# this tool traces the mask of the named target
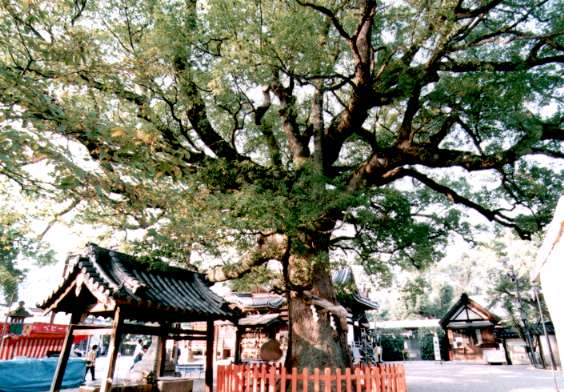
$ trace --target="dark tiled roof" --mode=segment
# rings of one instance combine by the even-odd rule
[[[286,301],[284,297],[280,295],[274,294],[264,294],[256,295],[244,293],[233,293],[227,296],[226,300],[244,309],[250,309],[255,308],[260,309],[264,308],[273,309],[279,309],[285,305]]]
[[[352,289],[352,300],[356,303],[352,304],[346,304],[349,306],[359,307],[365,310],[375,310],[379,309],[379,305],[375,302],[366,297],[362,296],[359,292],[355,282],[354,275],[350,267],[346,267],[341,269],[332,271],[331,275],[332,283],[336,286],[350,286],[350,289]]]
[[[333,270],[331,273],[332,280],[333,284],[343,286],[341,285],[355,284],[354,279],[351,268],[350,267],[346,267],[338,270]]]
[[[94,295],[99,301],[101,296],[118,304],[133,306],[139,309],[182,315],[189,315],[193,318],[208,319],[220,319],[233,318],[234,314],[230,310],[224,300],[209,289],[207,282],[202,274],[184,269],[168,266],[164,268],[157,269],[129,255],[100,247],[94,244],[89,244],[87,254],[78,257],[67,273],[62,284],[38,307],[45,309],[69,311],[65,309],[57,309],[62,297],[75,295],[75,290],[68,289],[78,282],[82,282]]]
[[[353,294],[353,297],[358,304],[366,308],[366,310],[375,310],[379,309],[379,305],[375,302],[365,297],[361,296],[358,294]]]
[[[21,318],[26,318],[32,316],[32,314],[27,311],[24,307],[24,304],[25,303],[21,302],[18,304],[18,308],[8,313],[10,317]]]
[[[465,293],[463,293],[460,298],[449,310],[441,319],[439,322],[442,328],[445,330],[447,326],[451,319],[459,309],[460,307],[467,306],[475,309],[484,314],[491,323],[495,325],[501,321],[499,317],[488,310],[473,300]]]

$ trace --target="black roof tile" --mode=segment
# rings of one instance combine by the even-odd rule
[[[170,266],[159,269],[154,268],[130,255],[100,247],[94,244],[89,244],[87,254],[78,257],[61,284],[39,307],[45,309],[53,308],[57,312],[57,302],[62,296],[73,295],[74,290],[67,290],[80,276],[91,291],[100,288],[108,298],[125,305],[132,305],[149,310],[157,310],[205,319],[230,319],[236,316],[224,300],[209,289],[209,285],[202,274],[184,269]]]

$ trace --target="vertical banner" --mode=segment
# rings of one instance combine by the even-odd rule
[[[434,357],[436,361],[440,361],[441,359],[441,355],[440,348],[439,339],[436,333],[434,333],[433,336],[433,343],[434,353]]]

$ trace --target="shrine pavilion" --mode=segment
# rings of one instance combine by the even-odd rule
[[[85,253],[73,259],[67,270],[62,283],[39,307],[48,312],[63,312],[71,314],[71,319],[50,391],[59,391],[73,341],[73,335],[78,331],[95,331],[109,333],[111,338],[108,350],[109,366],[101,384],[101,392],[111,391],[119,345],[125,334],[151,335],[159,338],[155,368],[156,377],[163,375],[166,351],[165,346],[167,340],[205,340],[207,348],[205,378],[206,391],[212,391],[213,384],[214,320],[235,320],[237,316],[223,299],[210,290],[209,283],[202,274],[184,269],[170,266],[156,266],[129,255],[89,244]],[[207,331],[197,331],[178,327],[179,323],[203,321],[207,323]],[[86,316],[102,317],[112,320],[111,324],[103,325],[85,323]]]

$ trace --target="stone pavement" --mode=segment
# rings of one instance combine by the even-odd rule
[[[409,392],[534,392],[552,392],[556,391],[552,370],[535,369],[527,366],[505,366],[470,364],[455,362],[445,362],[441,363],[429,361],[410,361],[405,363],[407,382]],[[557,376],[557,380],[560,390],[564,391],[564,377],[560,371]]]
[[[129,378],[130,369],[133,362],[133,356],[118,356],[115,371],[114,384],[118,384],[125,381]],[[97,380],[94,382],[90,381],[90,375],[87,376],[87,380],[85,384],[90,386],[95,385],[99,385],[106,373],[108,364],[108,359],[106,356],[97,358],[95,371]],[[194,380],[193,392],[204,392],[205,386],[203,378],[195,379]],[[72,389],[65,389],[64,392],[78,392],[80,388],[74,388]]]

